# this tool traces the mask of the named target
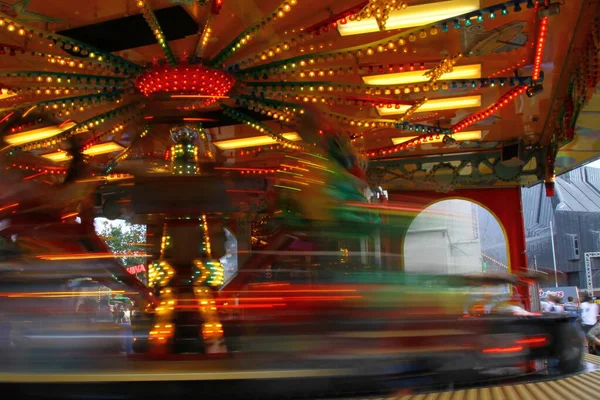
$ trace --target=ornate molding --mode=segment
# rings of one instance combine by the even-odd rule
[[[543,148],[532,148],[525,151],[524,162],[522,166],[511,166],[501,162],[501,150],[481,152],[451,154],[443,156],[378,160],[370,163],[367,173],[370,185],[374,187],[379,187],[412,190],[419,189],[446,192],[462,187],[485,186],[516,186],[529,185],[544,179],[547,149]]]

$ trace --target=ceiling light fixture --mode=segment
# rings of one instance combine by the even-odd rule
[[[526,90],[526,95],[531,98],[543,92],[544,89],[542,84],[535,84],[537,85],[529,86]]]
[[[83,154],[90,156],[94,156],[104,154],[106,154],[118,151],[122,151],[124,147],[116,142],[105,142],[90,147],[83,151]],[[43,155],[41,156],[55,162],[61,162],[69,160],[71,157],[67,152],[63,151],[60,151]]]
[[[391,30],[408,28],[422,26],[481,9],[479,0],[451,0],[441,2],[411,6],[401,10],[397,10],[390,12],[388,20],[386,22],[386,29]],[[380,31],[376,18],[369,18],[369,19],[349,21],[345,24],[338,24],[338,31],[341,36],[345,36],[376,32]]]
[[[472,96],[467,96],[447,98],[430,99],[417,110],[416,113],[438,111],[458,109],[480,107],[481,105],[481,95],[474,95]],[[377,110],[380,116],[403,114],[411,107],[407,105],[399,105],[398,108],[377,107]]]
[[[269,136],[263,135],[265,136],[257,136],[245,138],[226,140],[215,142],[212,143],[217,147],[222,150],[231,150],[250,147],[264,146],[267,145],[277,144],[277,141]],[[301,140],[300,136],[295,132],[281,134],[284,138],[290,141],[297,141]]]
[[[459,142],[473,140],[481,140],[482,136],[482,130],[474,131],[456,133],[452,135],[453,139]],[[411,136],[407,137],[401,137],[391,138],[393,145],[398,145],[408,141],[416,138],[418,136]],[[443,143],[444,138],[445,136],[434,134],[432,139],[428,139],[426,143]]]
[[[37,141],[51,138],[59,134],[72,128],[76,125],[74,122],[70,122],[59,126],[51,126],[18,133],[5,136],[4,139],[5,142],[13,146],[17,146]]]
[[[377,85],[381,86],[388,85],[402,85],[427,82],[431,79],[424,74],[428,71],[418,70],[414,71],[366,76],[362,77],[364,83],[368,85]],[[441,75],[441,77],[437,80],[479,79],[481,78],[481,64],[470,64],[472,65],[454,66],[453,71]]]
[[[17,93],[10,91],[6,89],[0,89],[0,100],[4,100],[13,97],[17,95]]]

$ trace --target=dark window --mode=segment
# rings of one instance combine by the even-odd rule
[[[593,245],[594,246],[593,250],[596,251],[600,251],[600,231],[596,231],[592,230],[593,231],[590,231],[594,240]]]
[[[580,256],[580,252],[578,235],[574,234],[569,234],[568,236],[569,242],[568,240],[567,245],[569,248],[569,260],[579,260]]]

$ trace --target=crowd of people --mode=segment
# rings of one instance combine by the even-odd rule
[[[579,304],[573,297],[568,297],[567,302],[562,303],[560,298],[554,293],[548,293],[546,299],[541,302],[541,308],[543,312],[558,313],[567,313],[573,316],[577,317],[579,323],[587,339],[589,352],[600,355],[600,325],[599,321],[600,307],[590,295],[584,294]]]

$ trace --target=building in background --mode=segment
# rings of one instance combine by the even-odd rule
[[[556,280],[559,286],[577,286],[581,289],[587,289],[585,272],[586,252],[592,269],[593,287],[600,289],[600,255],[600,169],[583,167],[557,177],[554,197],[546,197],[544,184],[522,189],[523,208],[526,232],[527,249],[529,264],[553,275],[556,267]]]
[[[476,204],[465,200],[455,199],[438,202],[432,205],[417,216],[410,227],[404,243],[405,267],[407,272],[424,272],[444,274],[494,272],[507,272],[507,265],[506,242],[503,231],[493,215],[483,208]]]

